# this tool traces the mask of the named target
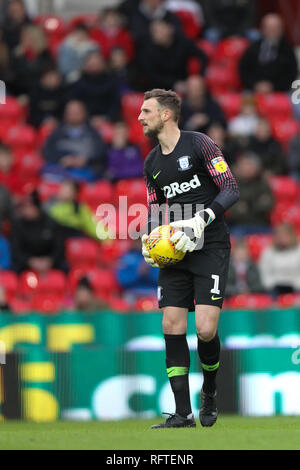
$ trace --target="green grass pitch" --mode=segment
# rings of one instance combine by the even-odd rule
[[[159,419],[153,420],[131,420],[108,422],[91,421],[87,422],[72,422],[62,421],[54,423],[34,423],[17,421],[5,422],[0,422],[0,450],[39,450],[172,450],[300,450],[300,417],[285,417],[251,418],[236,416],[220,416],[216,424],[211,428],[202,428],[197,419],[197,428],[187,429],[174,429],[150,430],[151,424],[159,422]]]

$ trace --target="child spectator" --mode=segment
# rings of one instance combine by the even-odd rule
[[[83,276],[79,281],[76,288],[74,295],[74,303],[71,309],[78,312],[87,313],[94,312],[102,310],[106,310],[110,308],[109,307],[104,300],[100,299],[96,297],[92,286],[87,276]]]
[[[137,146],[129,143],[128,140],[128,130],[126,124],[123,122],[119,122],[115,124],[113,137],[111,145],[108,151],[108,177],[114,181],[128,178],[141,177],[143,173],[143,162],[140,150]]]
[[[275,297],[281,294],[293,292],[300,292],[300,247],[295,230],[290,224],[285,223],[275,226],[273,242],[272,246],[268,247],[263,251],[259,261],[259,267],[263,284],[266,290]]]
[[[243,139],[247,138],[255,133],[258,127],[259,119],[256,109],[255,102],[251,96],[244,98],[242,106],[241,111],[237,116],[230,120],[228,127],[228,131],[231,137]]]

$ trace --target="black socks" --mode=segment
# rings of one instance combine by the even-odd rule
[[[219,366],[220,352],[220,341],[217,333],[212,340],[206,342],[202,340],[198,337],[198,352],[202,367],[204,380],[203,383],[203,391],[206,393],[214,393],[216,389],[216,377]]]
[[[188,376],[190,364],[190,357],[189,350],[185,334],[179,335],[171,335],[165,334],[166,354],[166,362],[167,372],[172,390],[174,395],[176,407],[176,413],[184,417],[186,417],[192,412],[191,409],[189,387]]]

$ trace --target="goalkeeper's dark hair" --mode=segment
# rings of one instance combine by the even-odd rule
[[[177,93],[172,90],[168,90],[156,88],[151,90],[144,93],[144,101],[152,98],[156,99],[160,106],[170,109],[172,112],[174,121],[178,122],[180,117],[181,105],[181,99]]]

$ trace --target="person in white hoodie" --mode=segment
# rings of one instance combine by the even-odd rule
[[[272,245],[266,248],[263,252],[259,261],[259,267],[263,285],[269,293],[275,297],[281,294],[293,292],[300,292],[300,244],[297,238],[297,235],[293,226],[287,223],[282,223],[275,227],[274,236]]]

